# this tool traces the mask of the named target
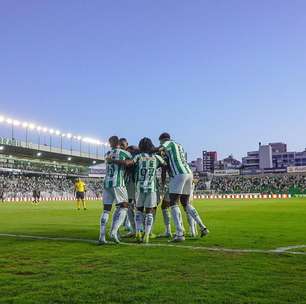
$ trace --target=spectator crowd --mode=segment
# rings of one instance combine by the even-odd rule
[[[269,175],[247,176],[214,176],[210,182],[204,181],[200,181],[197,185],[197,190],[210,190],[216,193],[265,193],[269,194],[276,193],[274,194],[281,193],[306,193],[306,175],[298,174],[281,174],[279,175]]]
[[[36,175],[9,173],[0,173],[0,197],[4,199],[11,198],[31,198],[33,195],[33,191],[39,191],[42,197],[48,198],[55,197],[70,197],[74,195],[74,189],[75,177],[51,175]],[[83,180],[86,184],[87,196],[92,197],[101,197],[102,189],[102,179],[94,178],[84,178]]]

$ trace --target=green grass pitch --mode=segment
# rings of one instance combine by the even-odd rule
[[[282,253],[267,252],[276,248],[300,245],[306,245],[306,199],[289,199],[285,200],[225,200],[195,201],[194,203],[212,233],[204,239],[188,239],[177,247],[168,245],[167,240],[156,239],[152,240],[153,246],[137,245],[117,245],[97,246],[93,243],[81,241],[32,239],[20,237],[3,236],[9,234],[96,240],[98,236],[101,202],[88,202],[88,211],[76,211],[74,202],[44,202],[35,207],[30,203],[0,203],[0,273],[0,303],[170,303],[234,303],[306,303],[306,248],[300,247]],[[157,234],[163,232],[161,213],[158,209],[158,217],[154,230]],[[237,252],[215,251],[206,250],[213,248],[237,249]],[[242,249],[251,249],[255,251],[243,252]],[[289,251],[299,252],[303,254],[293,254]]]

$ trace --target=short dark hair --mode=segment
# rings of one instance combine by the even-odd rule
[[[111,146],[111,147],[118,146],[119,144],[119,140],[118,136],[112,136],[109,138],[109,142]]]
[[[169,133],[165,132],[163,133],[159,136],[159,140],[161,140],[170,139],[171,137]]]
[[[147,153],[153,153],[154,149],[154,146],[150,138],[147,138],[145,137],[141,139],[139,143],[139,148],[140,152]]]
[[[132,145],[127,147],[127,151],[133,154],[134,153],[135,153],[138,151],[138,147]]]
[[[120,138],[119,141],[122,142],[128,142],[126,138]]]

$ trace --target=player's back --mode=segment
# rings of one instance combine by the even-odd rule
[[[157,190],[156,179],[157,170],[160,165],[164,161],[160,158],[161,157],[154,154],[144,153],[139,153],[134,159],[134,161],[136,165],[136,178],[138,191],[143,192],[152,192]]]
[[[105,188],[109,188],[120,187],[125,186],[125,182],[124,178],[125,174],[125,167],[114,163],[110,161],[111,162],[107,162],[106,167],[106,174],[104,182],[104,186]],[[114,160],[122,160],[131,159],[132,157],[130,153],[122,149],[117,148],[113,148],[113,149],[107,152],[106,154],[106,158],[110,158]]]
[[[179,144],[172,140],[169,140],[162,144],[162,147],[166,154],[171,175],[173,176],[181,174],[192,174],[192,172],[187,162],[187,161],[183,147]]]

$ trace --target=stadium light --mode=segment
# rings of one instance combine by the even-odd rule
[[[31,128],[31,130],[35,129],[35,124],[34,123],[30,123],[28,126],[30,130]]]
[[[108,144],[101,141],[100,140],[88,137],[83,137],[79,135],[74,135],[70,133],[61,133],[58,129],[43,127],[41,125],[37,125],[33,123],[30,123],[25,121],[21,121],[1,115],[0,116],[0,123],[7,123],[11,125],[12,125],[12,129],[15,125],[16,127],[20,126],[26,129],[35,130],[39,132],[43,131],[41,132],[52,134],[70,139],[74,139],[76,140],[85,142],[89,144],[93,144],[99,146],[109,146]]]
[[[19,126],[21,124],[20,121],[16,120],[13,120],[13,125],[15,126]]]
[[[4,146],[0,146],[0,149],[1,151],[4,150]]]
[[[68,161],[71,161],[72,158],[70,157],[68,157]]]
[[[94,159],[93,164],[96,164],[96,161]]]
[[[39,157],[43,154],[40,152],[38,152],[37,155]]]

